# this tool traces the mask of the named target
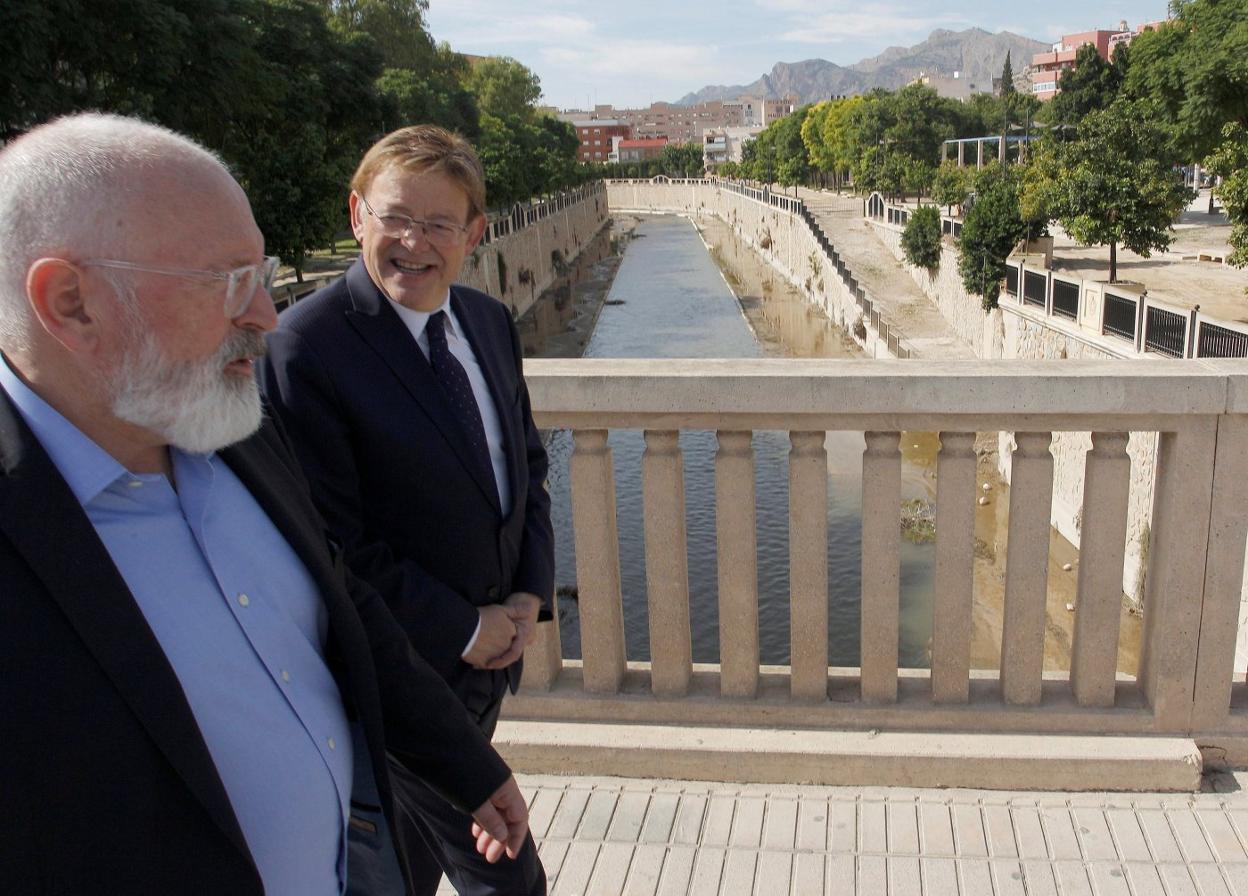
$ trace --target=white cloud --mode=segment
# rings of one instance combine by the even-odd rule
[[[961,20],[952,16],[918,18],[893,9],[865,7],[854,12],[834,13],[803,20],[800,24],[782,33],[779,39],[796,43],[819,44],[839,43],[871,38],[886,38],[888,46],[902,44],[912,36],[926,37],[933,29],[961,25]]]

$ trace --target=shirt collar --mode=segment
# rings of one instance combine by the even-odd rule
[[[120,477],[138,478],[25,384],[10,368],[7,360],[0,355],[0,386],[9,396],[79,502],[84,507]],[[177,467],[177,450],[171,448],[172,461]]]
[[[449,289],[443,301],[437,308],[430,311],[418,311],[407,307],[385,296],[404,323],[418,340],[424,333],[424,330],[430,317],[439,311],[444,311],[446,316],[446,327],[449,332],[462,339],[461,330],[452,308],[450,300],[450,294]]]

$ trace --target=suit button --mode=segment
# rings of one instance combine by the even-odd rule
[[[496,586],[490,586],[487,590],[487,597],[492,600],[496,600],[499,595],[499,588]]]

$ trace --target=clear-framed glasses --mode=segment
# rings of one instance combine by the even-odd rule
[[[250,305],[258,287],[262,287],[267,291],[271,289],[280,260],[277,256],[266,256],[262,262],[237,268],[228,272],[172,268],[146,265],[110,259],[91,259],[84,261],[81,265],[135,271],[202,281],[223,281],[227,284],[223,310],[227,318],[232,320],[242,315]]]
[[[422,220],[399,214],[379,215],[362,195],[356,193],[367,212],[376,219],[382,232],[389,239],[404,239],[414,230],[419,230],[427,242],[435,246],[446,247],[452,246],[468,230],[466,226],[443,220]]]

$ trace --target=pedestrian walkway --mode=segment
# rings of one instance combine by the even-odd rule
[[[523,775],[518,779],[531,807],[531,823],[550,881],[551,896],[667,896],[861,894],[865,896],[1010,896],[1028,894],[1107,896],[1248,896],[1248,775],[1223,773],[1206,777],[1205,791],[1198,794],[1089,794],[886,788],[846,788]],[[454,893],[445,882],[440,893]]]
[[[891,330],[899,334],[915,358],[974,359],[974,352],[954,332],[933,302],[926,296],[903,266],[879,238],[863,216],[862,199],[803,188],[799,188],[799,195],[806,207],[865,289]]]

